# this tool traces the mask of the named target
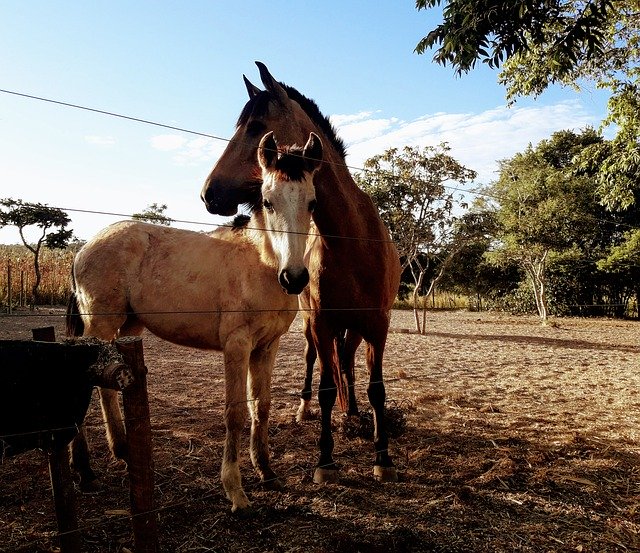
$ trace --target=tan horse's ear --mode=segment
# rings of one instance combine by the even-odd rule
[[[243,76],[244,82],[250,99],[254,98],[255,96],[261,92],[261,90],[250,82],[244,74]]]
[[[261,138],[258,149],[258,161],[260,166],[263,170],[270,168],[274,165],[277,158],[277,144],[275,140],[273,131],[270,131]]]
[[[314,171],[319,167],[322,161],[323,151],[323,147],[322,142],[318,135],[312,132],[311,132],[302,153],[306,165],[309,169],[309,171]]]
[[[258,66],[262,82],[267,90],[273,94],[281,105],[286,106],[289,101],[288,95],[284,89],[272,76],[267,68],[262,62],[256,61],[256,65]]]

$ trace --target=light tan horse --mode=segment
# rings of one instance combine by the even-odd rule
[[[226,400],[225,414],[226,436],[222,466],[222,483],[234,510],[247,508],[249,502],[242,488],[238,462],[240,433],[247,415],[247,402],[251,411],[251,460],[266,487],[280,487],[277,478],[270,466],[267,428],[270,405],[271,375],[280,338],[288,329],[298,310],[298,295],[309,282],[305,261],[306,242],[316,201],[313,179],[322,157],[322,143],[317,135],[309,133],[305,148],[291,147],[278,152],[272,132],[261,139],[256,158],[262,183],[250,221],[231,229],[226,228],[207,234],[130,221],[120,222],[106,228],[80,250],[74,262],[76,310],[73,306],[67,321],[78,323],[79,312],[85,335],[111,340],[118,335],[140,334],[144,327],[161,338],[180,345],[224,351]],[[101,389],[101,399],[112,450],[121,457],[125,451],[124,432],[116,394]]]
[[[321,114],[316,104],[293,88],[276,81],[262,63],[257,62],[265,91],[244,80],[250,97],[239,117],[234,135],[207,179],[201,195],[208,211],[215,214],[230,215],[236,213],[239,204],[251,202],[259,190],[259,183],[255,181],[256,167],[255,151],[264,131],[273,131],[278,138],[286,142],[300,141],[312,131],[321,135],[324,143],[324,159],[315,179],[317,206],[312,218],[321,236],[314,242],[309,261],[310,283],[302,297],[305,310],[305,334],[308,338],[307,361],[312,366],[317,352],[320,370],[319,400],[321,411],[320,455],[314,478],[318,482],[334,481],[338,475],[332,455],[331,412],[337,396],[337,388],[342,389],[341,365],[347,374],[352,374],[355,350],[363,339],[366,343],[366,360],[369,373],[368,396],[374,411],[375,434],[374,443],[376,455],[373,475],[382,480],[397,480],[397,474],[388,451],[388,438],[384,422],[385,389],[383,382],[383,355],[389,326],[390,310],[398,289],[400,278],[400,262],[390,236],[369,196],[357,187],[345,163],[345,148],[327,118]],[[303,397],[303,411],[308,397]],[[347,394],[341,394],[345,403]]]

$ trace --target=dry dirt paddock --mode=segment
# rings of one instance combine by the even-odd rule
[[[404,332],[413,326],[410,312],[394,312],[386,356],[387,401],[398,421],[407,423],[402,433],[391,440],[390,449],[401,475],[398,484],[379,484],[372,479],[373,452],[370,440],[343,432],[341,413],[334,411],[336,456],[341,468],[340,484],[319,487],[312,483],[319,420],[297,424],[294,417],[302,380],[302,337],[298,319],[283,340],[274,375],[271,440],[274,467],[286,484],[285,492],[262,492],[244,451],[243,478],[256,510],[246,519],[231,514],[219,480],[223,435],[223,374],[220,355],[175,347],[144,334],[155,454],[155,474],[162,552],[389,552],[640,551],[640,323],[631,321],[558,319],[553,326],[541,327],[535,318],[459,311],[429,313],[427,337]],[[6,460],[0,467],[0,550],[10,552],[53,551],[55,544],[55,529],[45,456],[39,451]],[[97,408],[92,406],[88,419],[89,435],[104,488],[99,493],[78,497],[85,550],[92,552],[118,552],[133,548],[127,516],[128,486],[125,470],[109,461]],[[54,323],[61,337],[63,324],[60,309],[37,315],[0,318],[0,338],[30,338],[30,328]],[[357,367],[358,395],[364,408],[366,371],[360,354]]]

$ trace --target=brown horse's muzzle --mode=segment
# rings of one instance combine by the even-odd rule
[[[227,195],[216,191],[216,189],[220,190],[220,187],[216,187],[214,182],[208,181],[203,188],[201,195],[201,198],[208,212],[215,215],[228,216],[236,215],[238,206],[240,202],[235,202]]]

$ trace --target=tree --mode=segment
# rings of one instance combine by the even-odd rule
[[[165,204],[160,205],[156,203],[153,203],[146,208],[141,212],[132,214],[132,218],[138,220],[161,225],[170,226],[173,220],[164,214],[168,206]]]
[[[640,319],[640,230],[636,229],[625,233],[622,242],[611,247],[604,258],[598,261],[598,269],[610,272],[624,275],[626,280],[629,284],[635,296],[636,306],[636,314]]]
[[[625,208],[633,204],[640,180],[640,0],[445,0],[416,0],[417,9],[430,9],[445,3],[443,22],[427,34],[415,48],[419,54],[437,46],[433,60],[444,65],[451,65],[459,75],[470,71],[480,59],[491,67],[504,66],[498,80],[507,87],[507,97],[510,102],[523,95],[540,95],[552,82],[579,88],[580,82],[584,80],[611,91],[607,116],[602,126],[614,125],[618,131],[612,142],[601,142],[581,152],[581,163],[584,168],[594,170],[600,201],[610,209]]]
[[[397,247],[402,261],[403,269],[409,268],[414,281],[413,302],[417,332],[424,332],[424,324],[421,328],[418,310],[418,297],[422,289],[425,276],[431,264],[437,262],[439,268],[432,277],[427,295],[442,276],[454,251],[450,248],[453,235],[455,218],[453,214],[454,194],[447,190],[446,184],[455,182],[463,184],[475,178],[476,173],[460,164],[449,155],[450,148],[447,144],[423,148],[406,146],[400,150],[392,148],[367,160],[364,165],[365,171],[356,177],[356,182],[371,196]]]
[[[38,300],[38,289],[41,279],[39,257],[42,246],[54,249],[64,249],[73,237],[73,231],[65,229],[70,222],[70,220],[66,213],[58,208],[50,207],[45,204],[24,202],[20,199],[16,200],[5,198],[0,201],[0,227],[9,226],[16,226],[25,247],[32,252],[34,259],[35,280],[32,289],[32,308]],[[25,229],[31,226],[37,227],[42,230],[35,244],[29,243],[25,235]]]
[[[543,324],[547,322],[548,312],[547,268],[552,257],[567,251],[582,240],[594,225],[595,202],[593,198],[593,181],[585,176],[578,176],[573,172],[571,160],[584,148],[601,141],[601,137],[590,128],[578,135],[570,131],[555,132],[549,140],[543,141],[535,148],[529,146],[526,151],[500,163],[499,179],[490,187],[490,194],[497,199],[499,206],[496,214],[500,228],[499,237],[502,245],[492,254],[495,261],[516,260],[521,266],[530,281],[538,312]]]

